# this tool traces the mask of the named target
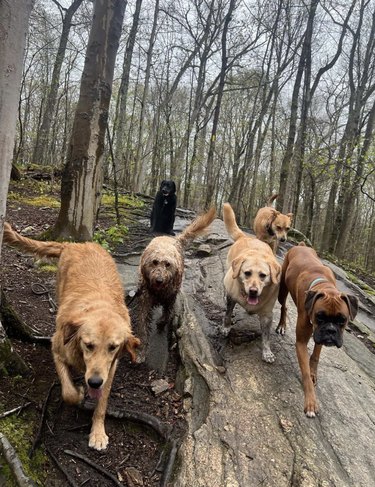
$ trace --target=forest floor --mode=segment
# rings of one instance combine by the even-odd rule
[[[27,405],[22,411],[0,420],[0,432],[4,433],[15,447],[29,475],[45,487],[85,486],[104,487],[115,485],[154,487],[167,484],[171,466],[170,455],[175,440],[180,438],[186,430],[185,414],[182,405],[182,398],[176,388],[176,375],[179,368],[177,347],[170,351],[166,369],[162,373],[143,365],[132,364],[125,356],[120,362],[116,373],[108,408],[119,418],[108,417],[106,421],[106,429],[110,439],[107,451],[99,452],[88,448],[88,436],[91,425],[90,401],[85,400],[86,409],[69,406],[63,403],[48,341],[43,345],[12,335],[13,327],[3,316],[2,320],[12,341],[13,347],[28,365],[30,372],[26,377],[16,376],[0,377],[0,414],[22,405]],[[35,263],[35,259],[7,247],[2,247],[1,280],[5,297],[21,321],[32,327],[36,335],[51,337],[55,327],[55,267]],[[37,237],[47,231],[55,222],[58,212],[59,186],[36,181],[29,177],[19,182],[11,182],[6,219],[18,230]],[[114,258],[128,269],[128,256],[140,253],[152,237],[149,232],[148,219],[152,203],[152,198],[142,197],[136,199],[126,196],[119,202],[123,222],[129,229],[124,239],[113,230],[114,220],[113,198],[106,193],[99,217],[97,229],[106,243],[111,236],[114,241]],[[0,486],[14,487],[3,467],[4,462],[0,457]],[[210,301],[203,309],[207,317],[212,316],[221,324],[221,318]],[[163,392],[155,393],[152,386],[159,379],[166,387]],[[372,277],[356,271],[356,275],[373,287]],[[83,377],[76,376],[76,380],[82,383]],[[35,450],[30,461],[30,450]],[[137,323],[132,320],[136,332]],[[132,314],[133,301],[129,306]]]
[[[108,408],[119,414],[135,416],[138,421],[112,418],[106,419],[106,429],[110,439],[108,449],[101,453],[88,447],[88,436],[91,425],[91,412],[63,404],[49,344],[32,343],[12,336],[12,346],[28,365],[30,372],[26,377],[16,376],[0,377],[0,413],[28,404],[21,412],[0,420],[0,429],[15,447],[29,475],[45,487],[83,486],[104,487],[115,485],[152,487],[163,484],[164,471],[168,466],[168,458],[170,447],[170,433],[174,438],[180,436],[186,427],[182,407],[182,401],[174,386],[179,360],[177,351],[171,352],[166,370],[162,373],[150,369],[145,365],[132,364],[125,356],[120,362],[116,373]],[[20,319],[35,330],[35,334],[49,337],[54,333],[56,311],[55,306],[55,271],[49,266],[35,266],[35,259],[3,245],[1,270],[3,289],[7,300]],[[57,186],[51,193],[48,184],[28,180],[11,184],[6,218],[18,231],[25,231],[29,235],[40,235],[52,226],[57,216],[58,209],[54,203],[59,195]],[[127,236],[116,250],[122,255],[133,252],[136,247],[145,247],[151,237],[146,224],[150,210],[152,200],[143,199],[143,207],[133,208],[133,202],[123,204],[121,211],[128,216],[125,222],[129,229]],[[110,202],[100,214],[98,225],[101,231],[113,226],[113,207]],[[164,392],[154,393],[151,386],[159,378],[168,386]],[[0,464],[0,485],[12,486],[12,482],[5,475]],[[2,317],[8,333],[12,335],[12,329]],[[83,455],[83,460],[68,453]],[[35,451],[29,461],[30,452],[34,447]],[[82,383],[83,377],[76,377],[77,381]],[[86,404],[90,409],[90,403],[86,400]],[[115,258],[121,263],[122,258]]]

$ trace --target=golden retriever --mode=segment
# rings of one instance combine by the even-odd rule
[[[126,350],[135,362],[135,349],[141,342],[133,335],[128,311],[125,305],[123,289],[114,260],[101,246],[95,243],[75,243],[41,242],[24,237],[13,230],[8,223],[4,224],[4,241],[10,245],[41,257],[58,258],[57,291],[59,306],[56,319],[56,330],[52,338],[52,352],[56,368],[61,384],[63,400],[71,404],[78,404],[83,400],[84,394],[82,388],[77,389],[73,383],[69,371],[69,365],[85,373],[85,379],[90,397],[98,400],[93,416],[92,426],[89,438],[89,446],[97,450],[104,450],[108,444],[108,437],[105,431],[104,422],[108,399],[119,356]]]
[[[273,309],[278,293],[281,271],[281,267],[268,244],[246,234],[237,226],[235,215],[229,203],[225,203],[223,209],[224,222],[228,233],[234,241],[228,252],[227,261],[228,270],[224,278],[224,285],[227,297],[227,307],[224,322],[225,327],[231,326],[231,316],[236,303],[240,305],[250,314],[257,314],[260,321],[262,337],[262,359],[269,363],[274,362],[275,357],[270,348],[270,330],[273,318]]]
[[[184,271],[184,249],[191,240],[204,233],[216,216],[216,209],[212,208],[207,212],[199,216],[176,237],[164,236],[155,237],[145,249],[141,256],[139,268],[139,281],[138,292],[140,299],[139,335],[143,345],[142,350],[138,355],[138,362],[144,361],[147,352],[149,333],[148,326],[152,309],[157,306],[163,306],[163,315],[158,325],[159,329],[169,324],[177,295],[181,287]]]
[[[271,206],[273,201],[277,198],[277,194],[271,196],[268,202],[268,206],[259,209],[253,223],[253,228],[257,238],[269,244],[276,255],[279,242],[283,242],[287,239],[287,234],[290,229],[292,222],[293,213],[283,214],[281,213]]]

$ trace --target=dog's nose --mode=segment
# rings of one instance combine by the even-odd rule
[[[257,296],[258,294],[258,290],[255,288],[250,288],[249,291],[249,295],[252,296]]]
[[[88,384],[91,388],[95,389],[99,389],[102,385],[103,384],[103,380],[100,376],[94,375],[88,379]]]
[[[163,283],[163,278],[161,277],[157,277],[156,280],[157,283],[159,284]]]
[[[325,330],[325,333],[330,336],[335,335],[336,333],[336,327],[333,325],[328,325]]]
[[[283,237],[279,240],[282,242],[285,242],[286,239]]]

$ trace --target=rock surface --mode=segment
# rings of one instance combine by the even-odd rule
[[[230,244],[222,220],[215,220],[211,234],[207,238],[214,251],[208,257],[187,259],[183,292],[179,301],[177,337],[183,366],[180,381],[189,429],[179,448],[173,483],[174,487],[251,487],[255,486],[346,487],[369,487],[375,484],[375,357],[354,332],[345,331],[343,349],[323,349],[319,365],[317,393],[321,411],[315,419],[308,419],[303,412],[303,394],[295,348],[296,309],[290,298],[288,305],[288,329],[284,338],[272,331],[271,347],[276,356],[274,365],[261,361],[260,338],[237,345],[223,334],[222,323],[225,306],[223,280],[227,250]],[[248,316],[237,304],[233,321],[234,331],[259,331],[257,316]],[[369,334],[369,328],[374,327],[373,308],[363,301],[358,319],[367,323],[357,323]],[[275,307],[273,331],[278,321],[279,304]],[[345,288],[349,285],[341,275],[339,285]]]

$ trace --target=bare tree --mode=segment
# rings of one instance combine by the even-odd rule
[[[22,63],[25,45],[25,40],[29,17],[33,4],[33,0],[15,0],[11,2],[0,2],[0,30],[1,34],[0,51],[0,258],[1,256],[1,246],[6,208],[6,203],[11,167],[11,163],[14,144],[19,94],[22,74]],[[11,363],[16,370],[25,369],[24,365],[13,351],[0,320],[0,371],[7,368]]]
[[[92,238],[95,220],[100,201],[103,172],[103,158],[104,142],[116,55],[119,43],[125,9],[125,0],[97,0],[94,7],[93,20],[81,82],[80,96],[76,110],[73,129],[65,167],[63,173],[61,187],[61,206],[58,218],[53,231],[55,237],[73,238],[79,240],[87,240]]]
[[[67,46],[71,25],[73,17],[83,0],[73,0],[72,4],[67,8],[62,7],[58,0],[52,0],[59,8],[62,20],[62,31],[53,70],[52,77],[45,105],[43,116],[42,123],[38,131],[32,159],[36,163],[44,164],[47,162],[46,158],[48,151],[49,141],[49,135],[53,116],[55,112],[57,100],[60,77],[61,70],[63,63]]]

